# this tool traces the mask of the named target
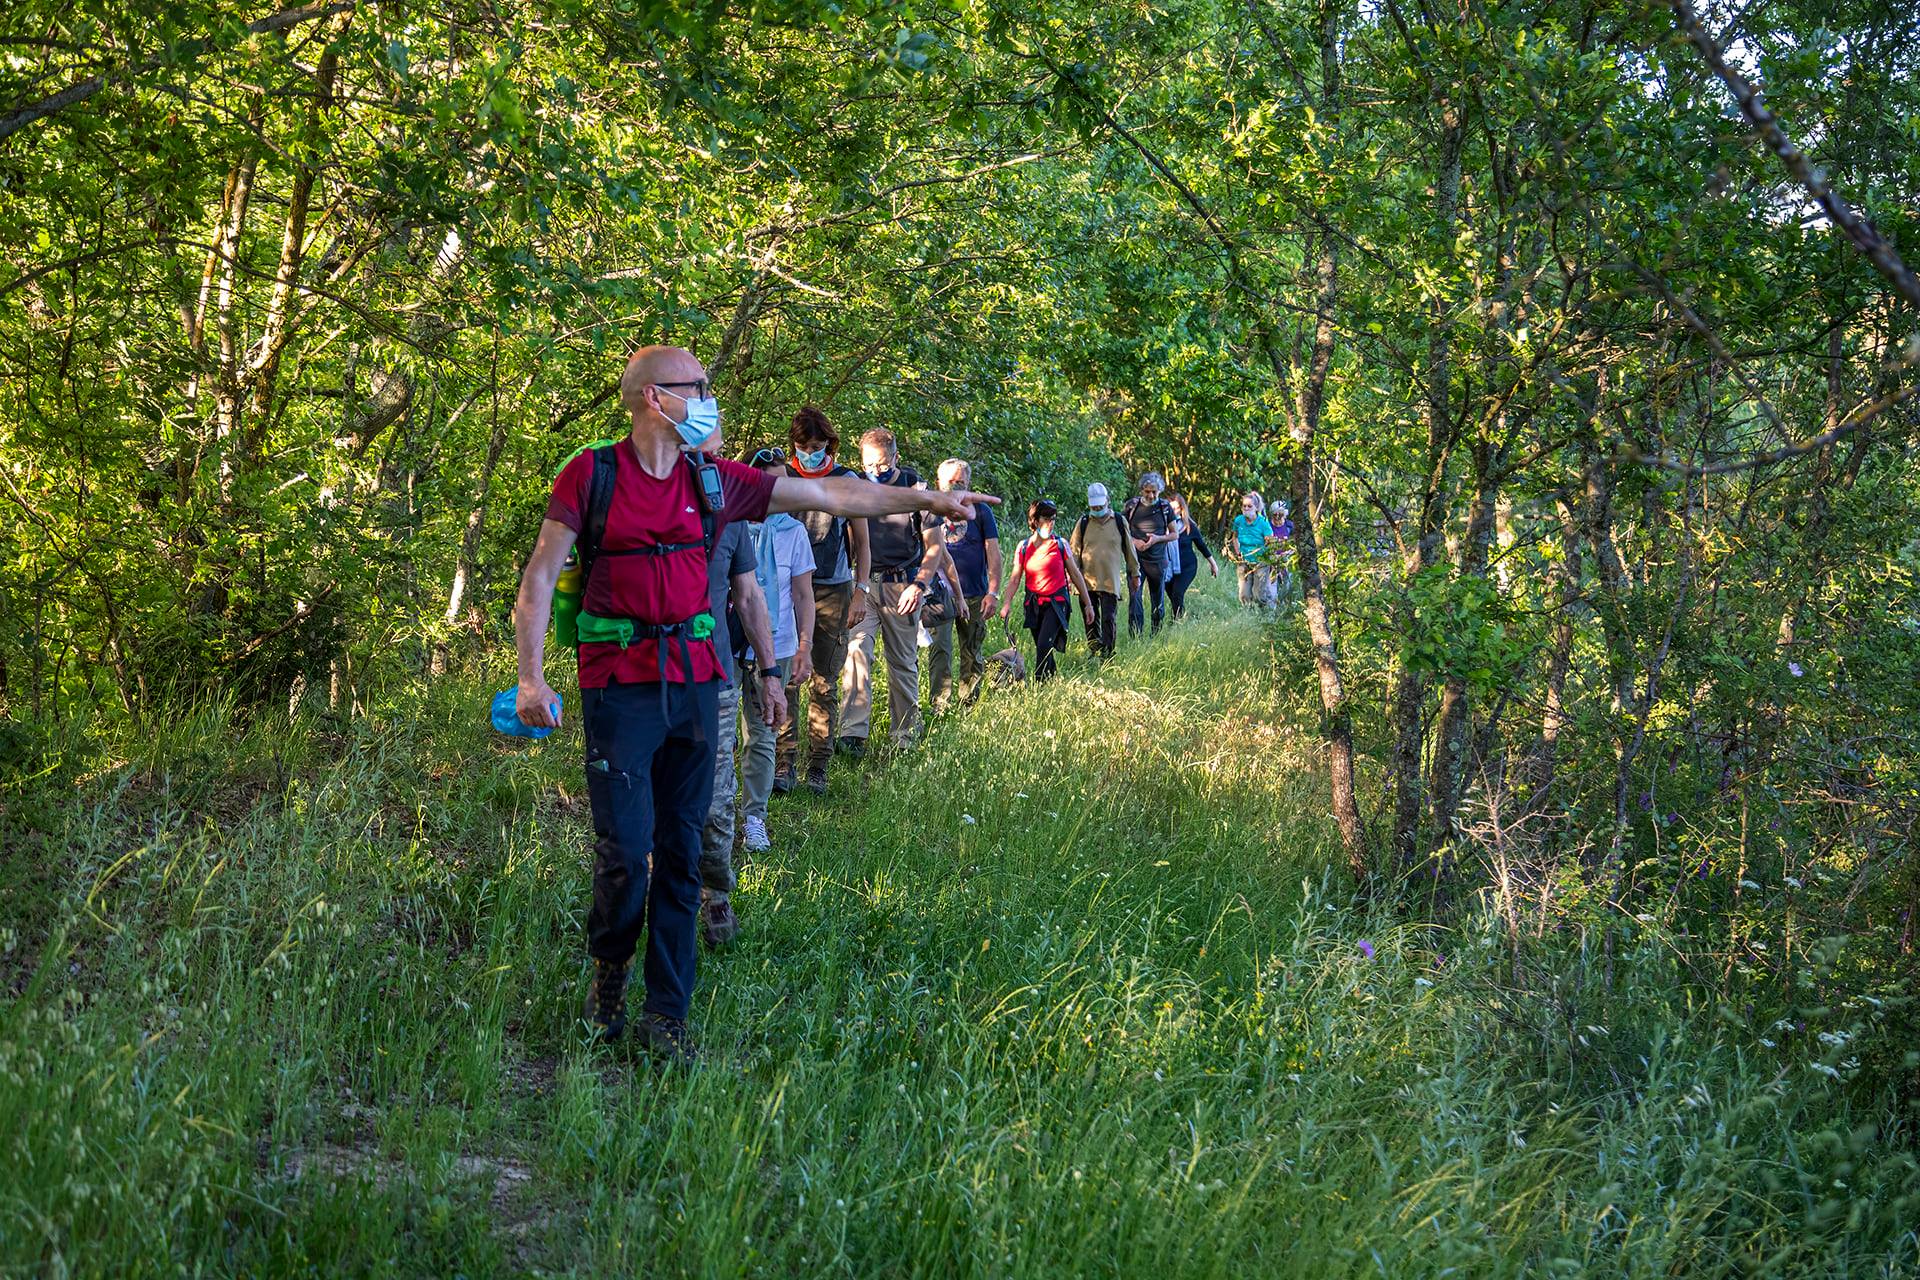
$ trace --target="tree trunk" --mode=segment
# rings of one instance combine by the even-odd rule
[[[1314,441],[1324,400],[1325,382],[1333,351],[1333,312],[1337,288],[1337,248],[1332,236],[1317,237],[1319,294],[1309,370],[1300,390],[1294,435],[1296,448],[1290,472],[1290,493],[1296,527],[1294,540],[1306,622],[1314,648],[1323,710],[1322,735],[1328,759],[1332,807],[1350,870],[1363,892],[1368,888],[1369,874],[1357,804],[1350,709],[1341,674],[1338,644],[1327,599],[1314,512]]]
[[[1334,319],[1338,285],[1338,244],[1331,234],[1315,236],[1316,310],[1310,361],[1304,380],[1296,380],[1295,450],[1290,473],[1290,494],[1295,517],[1295,543],[1306,621],[1314,649],[1323,710],[1322,735],[1328,759],[1332,808],[1350,870],[1363,893],[1369,886],[1369,872],[1357,805],[1350,710],[1340,668],[1338,645],[1327,600],[1318,539],[1314,450],[1334,348]],[[1321,7],[1322,111],[1331,124],[1337,122],[1340,105],[1339,6],[1330,0]]]
[[[220,262],[214,299],[214,316],[218,355],[214,375],[214,434],[223,451],[219,465],[223,492],[233,472],[233,460],[224,451],[231,448],[240,423],[243,396],[239,338],[235,314],[239,257],[258,161],[258,152],[250,151],[239,166],[229,214],[220,230],[215,246]],[[249,118],[256,135],[264,123],[264,100],[258,92],[254,93]]]
[[[1573,615],[1580,599],[1582,568],[1581,528],[1571,494],[1563,494],[1556,502],[1561,538],[1561,559],[1557,571],[1559,591],[1555,607],[1540,738],[1535,750],[1529,784],[1535,797],[1543,796],[1554,780],[1559,742],[1571,722],[1566,709],[1565,684],[1570,670],[1574,635]]]
[[[313,158],[319,151],[322,113],[332,106],[338,56],[330,44],[321,55],[314,74],[314,95],[307,110],[302,130],[301,149],[295,171],[283,227],[281,245],[260,339],[250,362],[254,417],[246,438],[246,455],[255,458],[262,448],[282,352],[293,331],[299,275],[304,259],[306,228],[316,174]],[[344,18],[333,27],[336,31],[344,26]]]
[[[506,438],[505,422],[500,415],[498,388],[498,342],[496,337],[492,375],[492,418],[488,447],[484,458],[475,504],[471,510],[463,533],[457,565],[450,592],[445,621],[450,628],[457,622],[465,594],[477,568],[477,554],[492,481]]]
[[[1436,839],[1444,841],[1452,837],[1463,784],[1467,751],[1469,700],[1465,673],[1450,670],[1444,680],[1431,783],[1433,828]],[[1493,533],[1499,479],[1495,472],[1493,440],[1484,429],[1473,445],[1475,488],[1467,526],[1459,551],[1457,573],[1458,579],[1485,578]]]
[[[1420,501],[1418,537],[1405,562],[1405,579],[1409,587],[1438,557],[1445,525],[1445,475],[1452,437],[1450,336],[1445,298],[1437,295],[1430,303],[1426,382],[1427,473]],[[1393,757],[1394,825],[1391,849],[1402,869],[1414,868],[1425,854],[1419,826],[1424,795],[1421,765],[1427,683],[1424,674],[1414,669],[1410,656],[1403,654],[1394,697],[1395,744]],[[1460,182],[1464,127],[1457,104],[1442,102],[1443,122],[1439,166],[1435,181],[1434,229],[1442,244],[1441,259],[1451,262]],[[1411,631],[1410,604],[1401,606],[1403,628]]]

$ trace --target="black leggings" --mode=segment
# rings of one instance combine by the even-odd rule
[[[1055,674],[1056,666],[1055,655],[1066,650],[1070,616],[1066,598],[1045,602],[1034,601],[1030,596],[1025,605],[1026,625],[1033,637],[1036,651],[1035,676],[1036,681],[1047,680]]]
[[[1183,558],[1182,567],[1166,585],[1167,594],[1171,607],[1171,617],[1177,620],[1184,616],[1184,601],[1188,591],[1197,575],[1198,563],[1187,554],[1187,558]]]

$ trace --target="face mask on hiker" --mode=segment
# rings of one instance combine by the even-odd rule
[[[863,445],[863,471],[868,479],[875,482],[885,483],[892,479],[896,466],[896,459],[882,448]]]
[[[710,385],[704,380],[696,381],[654,384],[656,389],[683,401],[686,406],[686,414],[681,421],[674,423],[675,429],[683,443],[689,449],[698,448],[718,431],[720,423],[717,399],[711,395]],[[689,397],[671,389],[676,386],[694,388],[701,394]]]
[[[809,471],[818,471],[826,467],[829,454],[828,448],[823,444],[814,450],[796,450],[794,460],[800,468]]]

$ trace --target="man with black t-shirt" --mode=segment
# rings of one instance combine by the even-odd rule
[[[957,589],[966,606],[966,616],[953,616],[929,625],[930,694],[936,716],[950,709],[955,700],[964,707],[975,702],[985,678],[984,650],[989,619],[1000,603],[997,594],[1002,568],[998,525],[991,510],[982,506],[970,522],[945,521],[943,539],[954,570]],[[941,464],[938,474],[939,487],[945,490],[970,488],[970,463],[952,457]],[[957,641],[957,691],[954,671]]]
[[[813,578],[815,616],[812,650],[813,674],[808,684],[806,784],[814,794],[825,794],[849,632],[868,612],[870,561],[867,520],[848,520],[823,510],[798,513],[812,544],[816,568]],[[858,475],[837,461],[839,436],[823,412],[810,404],[795,413],[790,431],[788,474],[805,478]],[[775,790],[790,790],[795,778],[800,716],[797,706],[779,733]]]
[[[719,686],[724,678],[708,596],[708,570],[716,538],[730,521],[763,519],[768,513],[822,509],[855,519],[921,510],[966,519],[982,495],[874,485],[852,477],[805,478],[767,474],[697,452],[719,433],[718,405],[701,362],[679,347],[645,347],[629,359],[619,393],[632,422],[629,434],[613,446],[583,451],[559,473],[523,578],[515,614],[519,680],[515,711],[529,727],[559,727],[560,698],[543,677],[545,639],[556,582],[579,534],[587,532],[587,575],[580,614],[579,674],[587,788],[596,836],[592,902],[585,926],[594,966],[586,1016],[604,1041],[625,1032],[627,972],[643,930],[646,936],[644,1016],[637,1030],[648,1048],[682,1063],[693,1058],[686,1022],[695,977],[701,831],[711,803]],[[777,670],[768,667],[762,705],[772,724],[785,711]]]
[[[924,520],[916,507],[868,520],[871,573],[867,615],[852,629],[843,674],[844,697],[840,729],[842,748],[856,757],[864,752],[870,729],[875,641],[884,644],[888,678],[888,710],[893,744],[900,747],[914,742],[920,729],[918,654],[919,610],[945,552],[939,522]],[[915,471],[899,466],[896,440],[891,432],[877,427],[863,434],[860,441],[865,475],[879,486],[911,492],[929,492]]]
[[[1155,634],[1160,629],[1165,615],[1164,579],[1167,551],[1165,544],[1176,541],[1175,516],[1170,505],[1161,496],[1166,484],[1159,473],[1150,471],[1141,476],[1138,495],[1126,502],[1123,512],[1137,554],[1142,584],[1129,595],[1129,635],[1137,637],[1145,630],[1145,598],[1151,596],[1151,627]]]

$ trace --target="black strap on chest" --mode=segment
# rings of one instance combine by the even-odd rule
[[[584,582],[589,581],[594,563],[600,557],[619,468],[619,444],[609,444],[593,449],[593,468],[589,484],[587,511],[577,551]],[[716,540],[717,518],[724,502],[717,469],[704,452],[684,455],[694,475],[694,485],[699,498],[701,537],[698,543],[657,543],[607,552],[606,555],[667,555],[699,547],[710,562]]]

